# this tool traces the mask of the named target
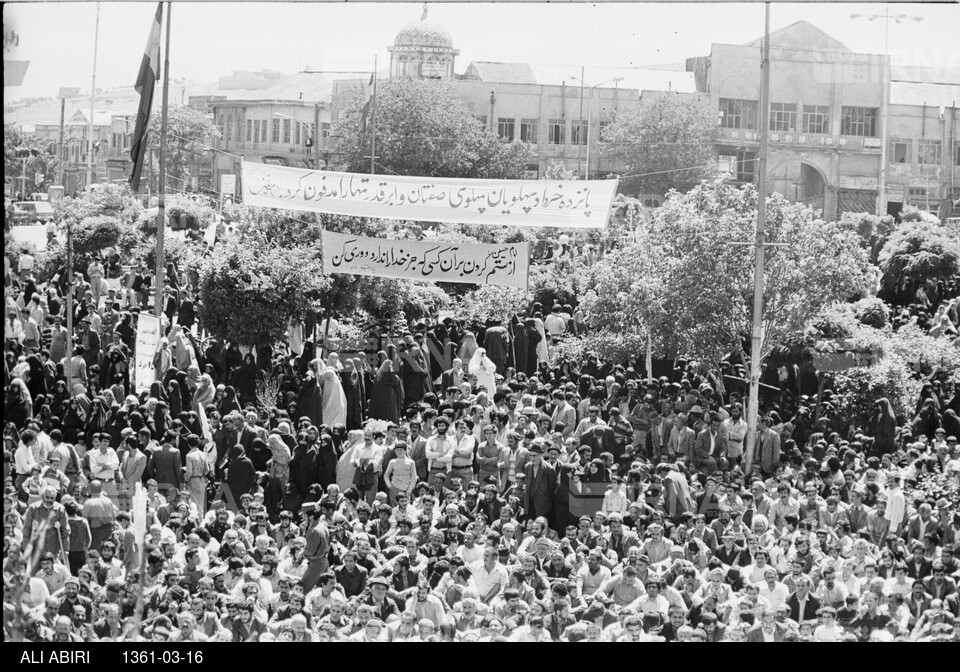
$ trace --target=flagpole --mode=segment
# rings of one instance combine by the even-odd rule
[[[376,110],[377,74],[377,55],[375,55],[374,71],[373,76],[373,87],[371,103],[371,140],[370,144],[371,150],[371,160],[370,171],[371,175],[376,173]]]
[[[94,142],[93,138],[94,128],[95,88],[99,29],[100,5],[98,1],[96,16],[94,49],[92,78],[90,100],[90,115],[88,127],[87,188],[93,185],[93,164]]]
[[[155,283],[155,315],[159,318],[162,313],[163,303],[163,291],[165,271],[164,254],[165,204],[165,166],[169,72],[170,28],[171,24],[171,2],[166,2],[166,30],[164,56],[160,142],[157,233],[156,249]]]

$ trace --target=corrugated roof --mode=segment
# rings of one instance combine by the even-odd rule
[[[471,79],[475,77],[482,81],[488,82],[511,83],[536,83],[535,76],[529,64],[521,63],[475,61],[470,63],[466,73],[467,77]]]
[[[926,105],[932,107],[952,107],[960,103],[960,85],[911,82],[892,81],[890,95],[890,105],[906,105],[919,106]]]
[[[227,100],[235,100],[260,101],[273,100],[318,102],[329,101],[331,97],[333,86],[333,80],[327,78],[322,74],[298,73],[268,88],[248,91],[238,91],[228,95]],[[218,94],[223,95],[223,91]]]
[[[689,92],[696,92],[693,72],[631,68],[603,68],[589,67],[584,72],[585,87],[616,88],[641,91],[646,90],[655,90]],[[522,63],[481,62],[472,62],[467,70],[467,74],[477,74],[482,81],[504,83],[533,84],[556,86],[565,85],[571,87],[579,87],[580,68],[572,66],[533,65]]]
[[[891,77],[893,81],[913,82],[960,85],[960,69],[940,68],[931,68],[916,66],[891,66]]]

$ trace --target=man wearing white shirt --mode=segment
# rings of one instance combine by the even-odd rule
[[[498,562],[498,550],[492,547],[485,547],[483,554],[483,561],[473,567],[473,578],[475,586],[482,602],[488,605],[503,592],[508,583],[508,577],[507,572],[503,565]]]
[[[764,573],[764,581],[760,586],[759,595],[767,600],[770,604],[773,611],[777,611],[781,605],[785,603],[790,594],[790,592],[786,585],[778,581],[778,573],[772,566],[768,566]]]
[[[664,621],[667,617],[669,608],[669,602],[660,594],[659,581],[650,577],[645,583],[646,594],[639,598],[630,605],[635,610],[641,615],[649,613],[660,613]]]
[[[886,520],[890,522],[890,531],[899,536],[904,522],[906,507],[905,497],[903,493],[900,489],[900,475],[896,472],[891,472],[887,477],[887,505],[885,515]]]
[[[114,483],[116,472],[119,467],[119,459],[115,450],[109,446],[110,436],[105,433],[94,434],[92,450],[89,455],[89,462],[92,478],[99,480],[106,485]]]
[[[34,454],[34,445],[36,441],[36,436],[34,432],[28,429],[21,433],[20,441],[14,455],[14,461],[16,474],[15,487],[22,500],[26,500],[26,494],[22,488],[22,484],[30,477],[33,468],[40,465]]]
[[[742,417],[742,408],[739,403],[731,406],[731,416],[723,421],[722,426],[727,438],[727,453],[726,457],[733,462],[739,463],[742,458],[744,451],[744,441],[747,431],[747,424]]]

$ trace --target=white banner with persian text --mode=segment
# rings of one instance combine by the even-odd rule
[[[242,162],[242,203],[254,206],[365,217],[462,224],[549,227],[568,229],[604,228],[607,224],[618,183],[616,179],[587,181],[462,179],[356,174],[285,167],[258,163]]]
[[[161,336],[161,326],[159,318],[151,315],[141,313],[138,318],[135,354],[135,381],[137,393],[146,391],[155,380],[155,372],[153,361]]]
[[[391,240],[355,236],[322,231],[323,273],[346,273],[371,276],[433,281],[495,285],[527,289],[529,260],[528,242],[496,245],[450,243],[427,241]]]

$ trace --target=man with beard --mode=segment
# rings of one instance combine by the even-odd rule
[[[57,557],[63,558],[66,551],[69,547],[70,528],[67,515],[63,505],[55,501],[56,497],[56,489],[46,485],[41,491],[41,500],[29,506],[23,520],[23,533],[25,539],[36,539],[42,534],[41,552],[51,552]]]
[[[329,568],[328,556],[330,549],[330,533],[327,525],[323,522],[321,512],[317,503],[308,503],[303,505],[301,512],[303,513],[306,527],[306,542],[304,554],[307,564],[306,572],[303,577],[304,593],[309,593],[317,583],[321,575],[327,572]]]

